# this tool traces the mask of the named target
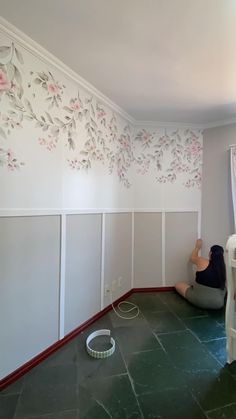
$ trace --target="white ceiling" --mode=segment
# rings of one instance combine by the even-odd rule
[[[0,15],[36,41],[84,78],[138,121],[153,121],[204,124],[236,118],[236,0],[39,0],[0,0]]]

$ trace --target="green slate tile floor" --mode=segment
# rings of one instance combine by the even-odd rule
[[[198,309],[192,306],[174,292],[163,293],[136,293],[128,298],[140,307],[140,316],[133,320],[125,320],[118,318],[112,310],[47,359],[0,393],[0,419],[147,419],[151,418],[176,419],[236,419],[236,362],[230,365],[226,364],[224,317],[224,310],[211,311]],[[110,328],[117,344],[113,356],[102,360],[91,358],[85,350],[85,341],[88,334],[101,328]],[[104,348],[104,338],[100,337],[94,343],[97,350]]]

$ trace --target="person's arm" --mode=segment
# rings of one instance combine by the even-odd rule
[[[202,247],[202,239],[197,239],[195,245],[195,246],[190,256],[190,261],[196,265],[198,265],[200,261],[201,258],[200,258],[198,254],[200,250]]]

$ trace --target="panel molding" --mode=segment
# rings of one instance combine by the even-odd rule
[[[164,288],[166,284],[166,278],[165,274],[166,270],[165,271],[166,253],[166,244],[165,240],[166,232],[165,225],[166,221],[165,212],[162,212],[162,248],[162,284]]]
[[[66,217],[63,213],[63,215],[61,215],[60,225],[61,229],[60,254],[60,277],[59,290],[60,288],[59,297],[59,339],[62,339],[64,337],[65,329],[65,283],[66,261]]]
[[[196,212],[200,213],[201,210],[200,207],[184,208],[136,208],[131,207],[127,208],[30,208],[5,208],[0,209],[0,217],[23,217],[27,216],[60,215],[75,215],[92,214],[125,213],[132,213],[130,212],[139,213],[146,213],[181,212]]]
[[[102,228],[101,235],[102,233],[101,242],[101,310],[104,309],[104,294],[105,276],[105,236],[106,230],[105,232],[106,224],[105,226],[106,220],[106,215],[104,212],[102,215]]]

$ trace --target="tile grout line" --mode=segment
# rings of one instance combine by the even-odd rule
[[[145,418],[143,414],[143,412],[140,406],[140,404],[139,402],[137,392],[136,394],[134,383],[129,371],[128,368],[125,358],[122,351],[121,352],[121,356],[123,360],[125,367],[127,371],[127,373],[131,386],[132,389],[137,403],[137,405],[139,409],[142,419],[146,419]]]

